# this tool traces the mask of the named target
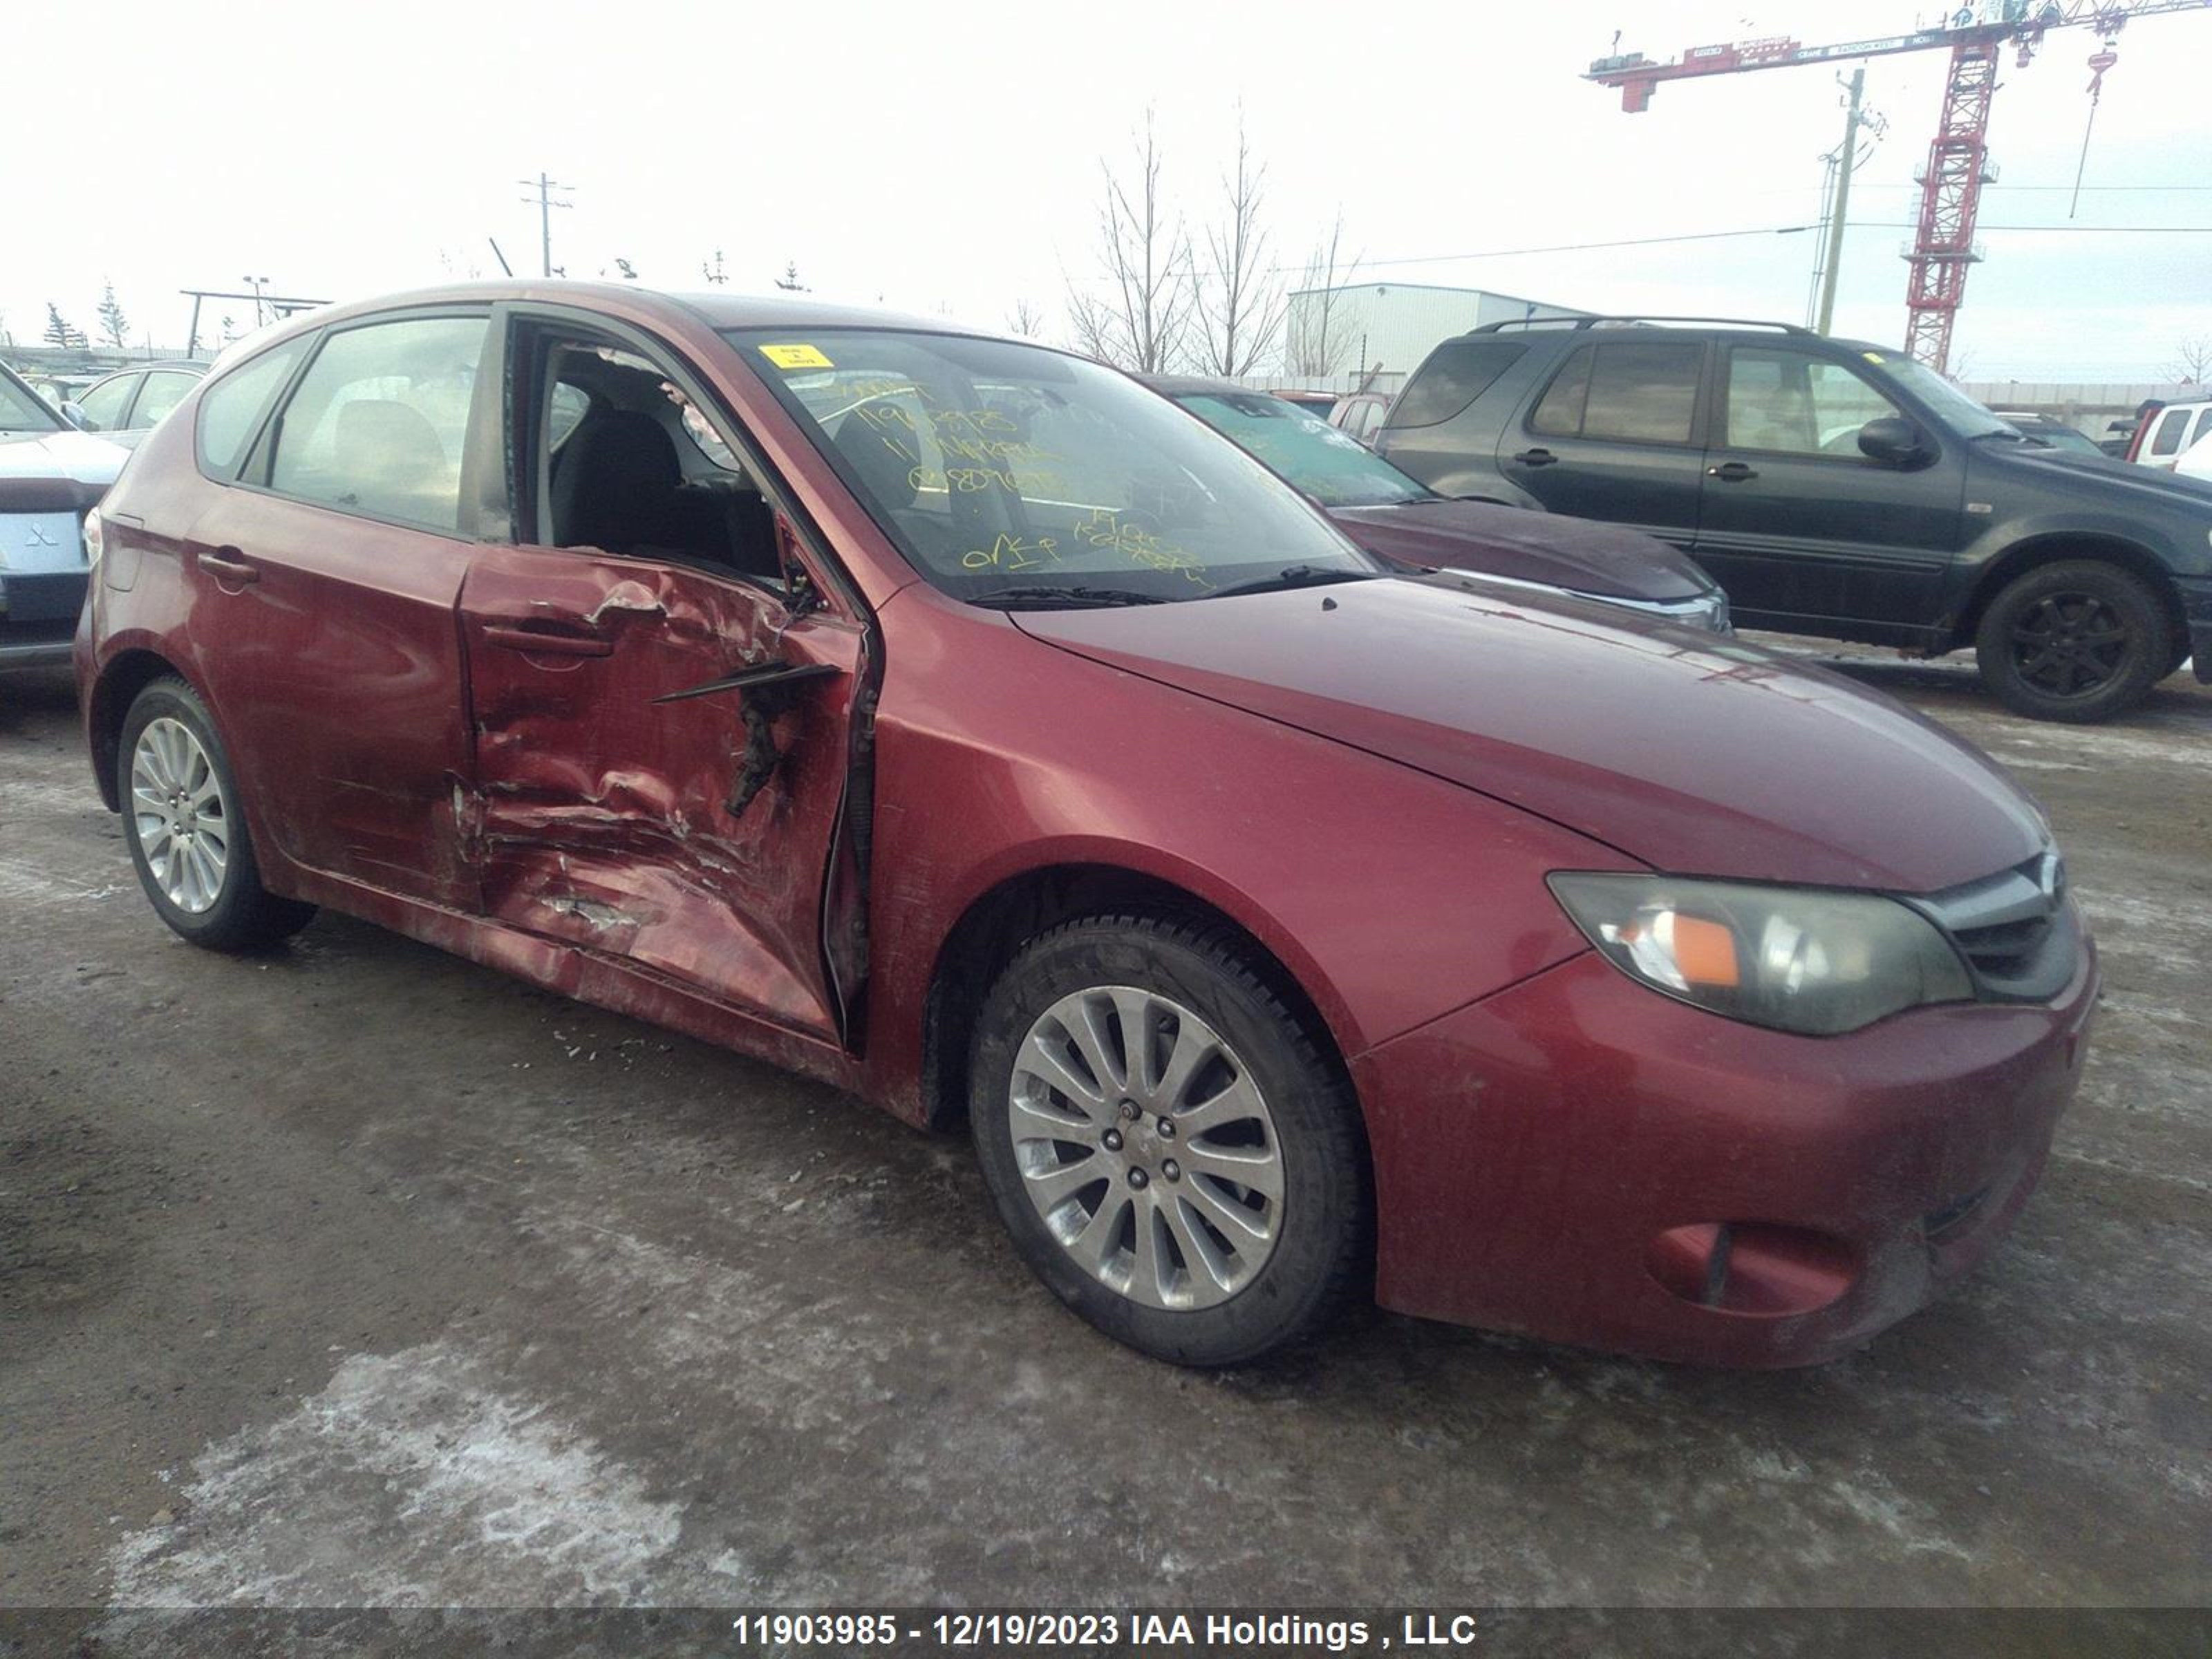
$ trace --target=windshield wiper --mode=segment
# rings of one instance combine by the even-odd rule
[[[1081,586],[1062,586],[1032,585],[1003,587],[966,597],[969,603],[1003,610],[1039,610],[1110,607],[1166,603],[1160,596],[1133,590]]]
[[[1246,593],[1283,590],[1370,579],[1380,573],[1345,567],[1325,567],[1306,564],[1289,566],[1270,575],[1249,580],[1219,589],[1208,597],[1215,599]]]

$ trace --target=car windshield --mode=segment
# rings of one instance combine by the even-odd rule
[[[0,433],[52,432],[62,428],[64,423],[47,404],[12,374],[0,369]]]
[[[2031,422],[2014,422],[2026,436],[2070,453],[2085,453],[2101,456],[2103,453],[2092,440],[2075,428],[2063,423],[2038,421]]]
[[[1199,599],[1298,571],[1302,580],[1376,574],[1382,568],[1245,453],[1119,374],[1083,359],[1042,348],[967,337],[858,329],[732,331],[726,336],[848,483],[886,534],[933,586],[969,600],[1085,604]]]
[[[1172,393],[1173,399],[1270,466],[1304,493],[1328,507],[1394,506],[1436,498],[1433,493],[1340,430],[1303,408],[1268,394],[1222,392]]]
[[[1949,380],[1918,362],[1898,355],[1869,352],[1867,356],[1886,370],[1909,392],[1936,410],[1959,436],[1972,438],[2002,432],[2020,435],[2016,429]]]

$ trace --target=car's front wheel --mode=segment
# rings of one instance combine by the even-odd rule
[[[1066,922],[1031,940],[998,978],[980,1011],[971,1060],[970,1121],[987,1186],[1021,1254],[1049,1289],[1101,1330],[1148,1353],[1183,1364],[1218,1366],[1256,1359],[1320,1330],[1358,1286],[1367,1254],[1370,1201],[1364,1142],[1347,1081],[1227,931],[1157,917],[1117,916]]]
[[[262,884],[234,772],[203,702],[184,680],[165,677],[142,690],[126,714],[118,752],[118,784],[129,849],[143,889],[164,922],[185,939],[210,949],[239,951],[264,947],[295,933],[314,916],[315,907],[270,894]]]
[[[2033,718],[2074,722],[2100,722],[2132,708],[2165,673],[2171,653],[2171,624],[2155,594],[2139,578],[2117,566],[2095,561],[2065,561],[2031,569],[1999,592],[1984,613],[1976,637],[1978,665],[1984,680],[2007,706]]]

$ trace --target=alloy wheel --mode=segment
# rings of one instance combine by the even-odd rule
[[[1258,1084],[1227,1042],[1187,1007],[1153,991],[1119,986],[1087,988],[1059,1000],[1036,1019],[1015,1054],[1009,1090],[1009,1124],[1024,1189],[1044,1224],[1074,1262],[1109,1288],[1146,1307],[1195,1310],[1224,1303],[1254,1280],[1275,1249],[1282,1226],[1284,1169],[1273,1123]]]
[[[131,810],[139,847],[153,880],[169,902],[187,915],[204,915],[214,906],[222,894],[231,843],[231,811],[206,749],[185,724],[166,714],[148,723],[140,733],[132,753],[131,774]]]
[[[2042,597],[2021,615],[2012,630],[2014,659],[2021,678],[2041,692],[2062,697],[2083,696],[2102,689],[2121,672],[2132,635],[2125,621],[2112,605],[2093,594],[2062,591]]]

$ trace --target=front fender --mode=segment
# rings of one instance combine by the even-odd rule
[[[1614,850],[1513,807],[1361,750],[1057,650],[998,620],[957,616],[950,605],[885,609],[888,670],[879,712],[868,1066],[887,1105],[916,1116],[927,997],[941,946],[971,907],[1014,876],[1061,866],[1107,866],[1166,883],[1230,918],[1267,948],[1297,981],[1347,1058],[1587,948],[1541,880],[1555,868],[1638,868]]]

